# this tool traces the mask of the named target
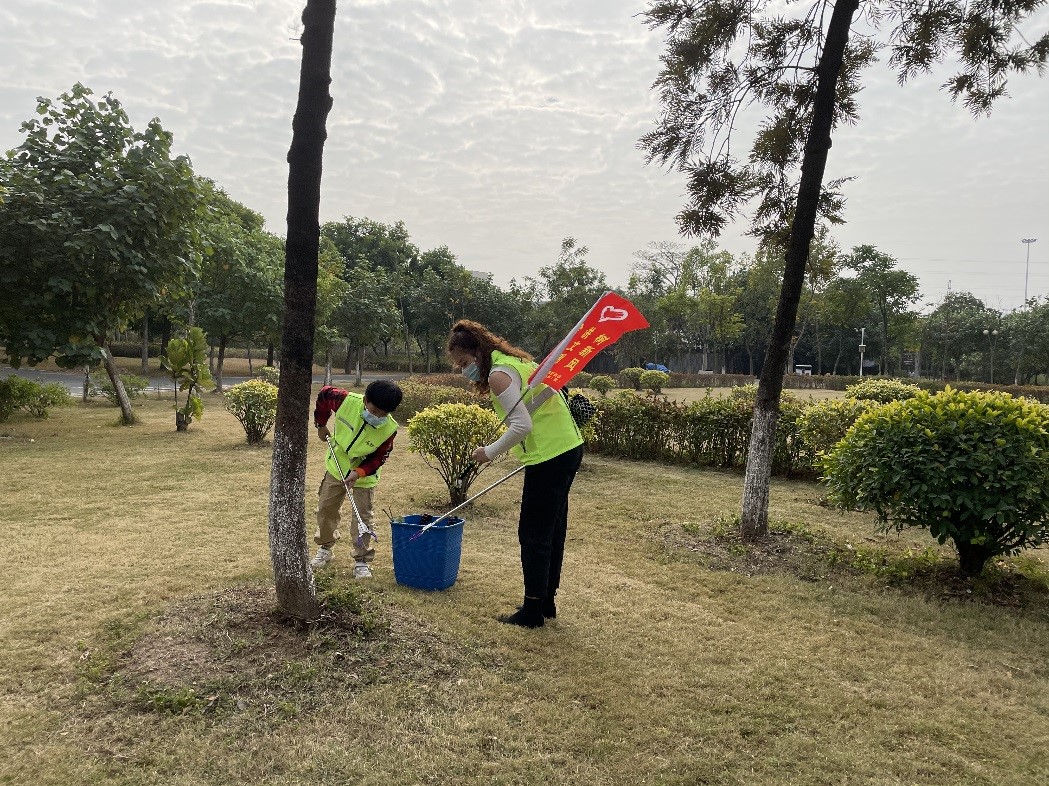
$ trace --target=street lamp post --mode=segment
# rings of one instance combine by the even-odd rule
[[[998,329],[984,329],[982,334],[988,337],[990,349],[990,384],[994,385],[994,349],[998,333]]]
[[[860,358],[859,377],[863,378],[863,371],[865,344],[865,326],[856,330],[861,333],[860,337],[859,350]]]
[[[1029,269],[1030,247],[1037,239],[1035,238],[1024,238],[1021,242],[1026,245],[1027,250],[1026,253],[1025,282],[1024,302],[1027,303],[1028,293],[1028,281]]]

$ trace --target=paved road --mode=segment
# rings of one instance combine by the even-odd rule
[[[0,365],[0,379],[13,374],[29,378],[42,384],[59,383],[67,386],[71,393],[78,395],[83,392],[83,371],[42,371],[26,366],[16,370],[6,365]],[[363,385],[381,378],[392,379],[400,379],[409,375],[402,372],[373,372],[366,371],[362,373]],[[174,387],[171,378],[151,377],[149,390],[154,391],[173,391]],[[333,383],[337,385],[352,385],[357,375],[334,374]],[[223,380],[224,388],[246,381],[249,377],[224,375]],[[313,382],[319,384],[323,382],[323,375],[314,375]]]

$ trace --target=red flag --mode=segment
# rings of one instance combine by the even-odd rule
[[[631,302],[613,292],[606,292],[584,316],[570,333],[550,354],[529,379],[529,387],[542,383],[559,390],[592,359],[601,350],[614,343],[625,333],[649,327],[649,323]]]

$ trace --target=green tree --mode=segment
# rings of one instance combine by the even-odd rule
[[[891,374],[890,360],[893,338],[890,329],[893,319],[901,316],[920,297],[918,278],[908,272],[897,268],[897,260],[869,245],[854,247],[844,266],[856,272],[857,281],[869,292],[871,300],[880,320],[881,357],[879,370],[881,374]]]
[[[959,72],[945,84],[953,99],[961,98],[974,112],[986,112],[1005,91],[1007,74],[1042,68],[1049,50],[1049,34],[1028,45],[1017,26],[1039,7],[1028,0],[987,0],[897,4],[872,0],[864,4],[876,34],[850,36],[852,21],[860,0],[819,0],[789,7],[767,0],[744,4],[723,0],[652,0],[643,15],[651,28],[666,28],[666,47],[656,84],[664,108],[657,128],[639,141],[649,159],[686,174],[689,203],[677,217],[685,233],[717,235],[753,201],[751,231],[786,248],[784,278],[768,350],[762,367],[746,473],[741,530],[744,539],[762,538],[767,532],[768,492],[779,400],[812,238],[818,218],[831,223],[841,222],[841,181],[822,186],[832,131],[840,123],[857,121],[861,71],[875,61],[884,25],[897,78],[904,81],[944,59],[958,59]],[[768,111],[745,158],[735,158],[731,136],[743,110],[753,105]]]
[[[197,184],[187,157],[171,157],[172,137],[155,117],[142,132],[136,132],[118,101],[111,93],[94,102],[91,90],[79,83],[56,100],[38,98],[37,116],[21,125],[26,139],[0,162],[0,336],[13,365],[36,364],[53,355],[59,366],[71,368],[103,362],[116,390],[124,424],[133,422],[131,406],[106,346],[115,334],[142,317],[146,309],[182,289],[194,269],[198,246],[196,234]]]
[[[303,12],[302,53],[298,98],[289,153],[288,218],[285,270],[285,300],[277,413],[274,432],[269,514],[269,542],[278,604],[288,616],[314,621],[320,612],[306,545],[305,494],[308,424],[311,394],[320,233],[319,220],[323,148],[326,137],[326,119],[333,103],[329,92],[336,0],[308,0]]]
[[[230,342],[238,338],[251,340],[259,336],[273,335],[278,327],[281,309],[281,271],[284,255],[283,240],[263,230],[264,219],[261,215],[237,203],[216,187],[208,185],[204,191],[208,217],[203,227],[204,253],[199,276],[193,288],[193,321],[204,329],[218,349],[215,370],[216,392],[222,393],[225,351]]]

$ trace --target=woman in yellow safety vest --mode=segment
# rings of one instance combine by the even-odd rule
[[[475,449],[471,457],[479,464],[491,461],[511,449],[525,468],[518,532],[524,585],[524,602],[515,613],[498,618],[502,622],[532,628],[543,626],[544,619],[556,617],[555,595],[559,587],[566,535],[569,492],[583,455],[583,438],[570,413],[563,396],[542,384],[530,390],[527,380],[537,366],[528,353],[512,345],[477,322],[462,319],[453,326],[446,348],[451,360],[474,385],[476,391],[489,394],[495,411],[500,418],[505,418],[506,432],[492,443]]]

